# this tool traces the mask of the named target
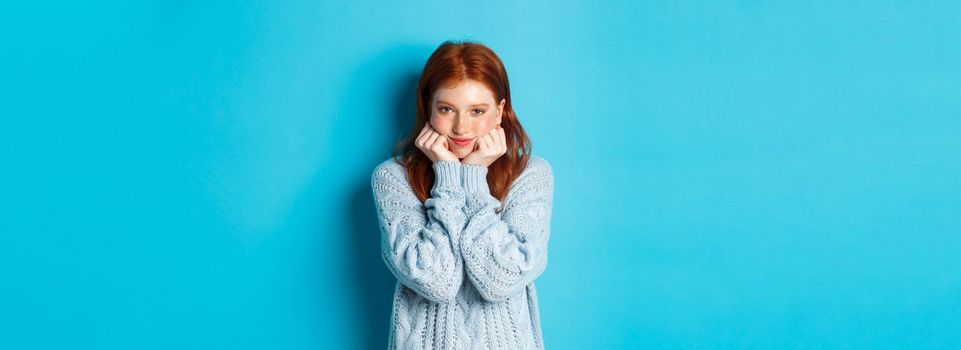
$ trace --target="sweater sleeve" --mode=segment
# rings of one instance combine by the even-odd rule
[[[487,168],[470,164],[464,165],[464,187],[467,194],[465,210],[468,220],[461,241],[461,250],[468,277],[484,298],[490,301],[501,301],[521,292],[523,288],[534,281],[546,269],[553,193],[553,179],[551,167],[546,161],[541,161],[520,177],[511,189],[511,199],[499,218],[496,210],[501,203],[490,194],[486,178]]]
[[[435,180],[430,197],[422,205],[403,175],[394,173],[385,167],[378,167],[372,176],[371,183],[380,227],[382,256],[389,270],[403,284],[429,300],[436,302],[448,302],[454,300],[463,282],[463,265],[459,245],[461,232],[466,222],[466,217],[463,211],[465,196],[461,183],[462,168],[459,162],[451,161],[434,162]]]

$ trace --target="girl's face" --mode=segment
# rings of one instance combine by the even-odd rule
[[[446,137],[449,148],[461,160],[474,150],[478,137],[485,135],[501,123],[501,117],[506,100],[502,99],[498,104],[492,91],[482,84],[472,80],[468,80],[455,87],[451,88],[440,87],[434,92],[431,102],[430,124],[440,134]]]

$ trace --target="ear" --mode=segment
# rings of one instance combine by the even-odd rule
[[[499,104],[498,107],[498,116],[496,120],[497,124],[500,125],[502,121],[503,109],[505,105],[506,101],[506,99],[502,99]]]

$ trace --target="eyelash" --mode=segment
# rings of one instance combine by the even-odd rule
[[[441,113],[448,113],[443,110],[447,109],[450,109],[450,107],[444,106],[438,108]],[[474,111],[480,111],[480,112],[476,114],[483,114],[487,111],[483,109],[474,109]]]

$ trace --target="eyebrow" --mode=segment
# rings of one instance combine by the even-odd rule
[[[482,103],[480,104],[475,104],[470,106],[473,107],[482,106],[485,107],[489,107],[490,105],[486,103]],[[438,100],[437,103],[442,103],[450,105],[455,105],[452,103],[441,100]]]

